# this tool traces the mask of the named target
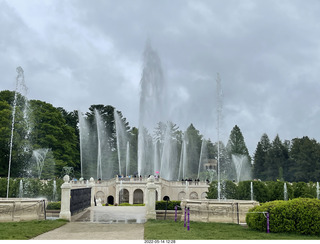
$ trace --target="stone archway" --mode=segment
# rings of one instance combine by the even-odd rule
[[[133,194],[133,204],[143,204],[143,199],[144,201],[143,197],[143,193],[144,194],[142,190],[140,189],[136,189]]]
[[[165,201],[170,201],[170,197],[168,196],[164,196],[163,199]]]
[[[181,200],[186,198],[186,196],[185,198],[186,194],[183,190],[182,192],[179,192],[178,196],[178,200],[181,201]]]
[[[190,195],[190,199],[198,199],[198,194],[195,192],[191,192]]]
[[[111,205],[114,205],[114,197],[111,195],[110,194],[107,198],[107,203]]]
[[[121,189],[119,193],[119,204],[124,203],[129,203],[129,191],[126,189]]]
[[[201,195],[201,199],[206,199],[207,195],[206,191],[205,193],[204,191]]]
[[[96,200],[100,199],[101,200],[101,204],[104,204],[105,202],[105,193],[101,191],[98,191],[95,196]]]

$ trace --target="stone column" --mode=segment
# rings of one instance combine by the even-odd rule
[[[129,204],[133,204],[134,200],[133,202],[134,198],[134,193],[133,195],[135,188],[134,190],[131,186],[128,190],[129,190]]]
[[[64,182],[61,186],[61,208],[59,216],[60,219],[65,219],[71,221],[70,203],[70,199],[71,185],[69,182],[70,179],[68,175],[65,175],[63,178]]]
[[[152,174],[148,179],[146,189],[147,187],[146,202],[146,218],[149,219],[156,219],[156,213],[155,209],[156,199],[155,200],[156,196],[155,189],[156,191],[156,186],[154,183],[154,177]]]

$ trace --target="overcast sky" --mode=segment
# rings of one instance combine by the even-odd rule
[[[57,107],[62,107],[69,111],[79,109],[86,112],[92,104],[112,105],[122,112],[132,126],[138,127],[139,96],[143,51],[148,38],[160,57],[166,83],[175,98],[168,102],[177,110],[174,120],[182,130],[192,122],[206,138],[217,139],[216,118],[216,76],[220,74],[223,93],[223,123],[221,127],[222,139],[226,145],[231,129],[236,125],[240,127],[251,156],[262,134],[267,133],[271,142],[278,133],[281,140],[290,140],[296,137],[308,136],[320,141],[320,80],[320,1],[316,0],[267,0],[263,1],[229,0],[188,1],[168,0],[119,0],[115,1],[97,0],[40,1],[32,0],[0,0],[0,90],[15,90],[16,67],[21,66],[24,70],[26,84],[29,89],[28,97],[48,102]]]

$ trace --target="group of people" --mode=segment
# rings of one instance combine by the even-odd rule
[[[186,183],[184,182],[188,182],[190,185],[193,181],[194,180],[190,178],[188,179],[181,179],[183,185],[184,184]],[[197,185],[198,185],[200,181],[199,179],[195,179],[194,181],[196,186]]]

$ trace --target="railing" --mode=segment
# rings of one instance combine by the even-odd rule
[[[72,189],[70,195],[71,196],[70,203],[70,209],[71,215],[73,215],[78,212],[79,212],[84,209],[90,207],[91,203],[91,188],[81,188],[77,189]]]

